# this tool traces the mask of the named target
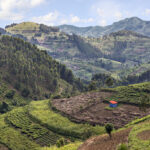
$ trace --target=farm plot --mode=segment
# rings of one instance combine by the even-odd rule
[[[7,122],[16,128],[19,128],[21,132],[42,146],[48,146],[56,144],[56,142],[60,137],[60,136],[52,132],[38,124],[34,123],[29,117],[27,114],[26,110],[23,108],[17,108],[8,113],[7,117],[6,118]]]
[[[50,109],[49,104],[49,100],[44,100],[42,101],[34,101],[30,103],[29,108],[29,114],[35,119],[39,121],[39,123],[40,123],[45,126],[49,129],[57,133],[61,134],[65,136],[70,136],[75,138],[79,138],[82,139],[87,138],[91,135],[102,134],[105,132],[104,127],[98,126],[96,126],[94,127],[87,124],[79,124],[71,122],[68,118],[64,117],[61,115],[57,113],[56,113]]]
[[[150,148],[150,136],[147,134],[150,133],[150,121],[147,121],[145,122],[134,126],[129,135],[129,146],[130,150],[149,150]]]
[[[84,94],[74,97],[63,99],[57,99],[52,101],[52,107],[58,110],[63,114],[67,115],[74,120],[78,122],[87,122],[93,125],[104,125],[107,123],[112,123],[116,129],[122,127],[130,122],[135,119],[144,117],[150,113],[150,109],[148,109],[146,113],[139,110],[139,107],[138,107],[134,105],[124,104],[120,104],[119,107],[118,107],[114,109],[108,109],[109,107],[109,103],[103,103],[103,100],[112,94],[113,93],[103,92],[91,92],[93,93]]]
[[[13,127],[12,129],[8,124],[6,124],[4,120],[5,120],[6,114],[4,115],[0,115],[0,143],[2,143],[8,147],[9,149],[16,150],[39,150],[39,145],[32,141],[28,138],[22,134],[17,130],[16,131]]]
[[[108,135],[101,135],[103,136],[94,137],[90,139],[87,140],[84,144],[80,146],[78,150],[116,150],[117,146],[121,143],[128,143],[128,136],[130,132],[131,129],[129,128],[130,129],[126,129],[112,134],[112,139],[110,139]]]

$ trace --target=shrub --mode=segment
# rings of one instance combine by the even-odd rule
[[[24,88],[21,93],[22,96],[24,97],[28,97],[30,93],[30,91],[28,89]]]
[[[117,149],[118,150],[128,150],[128,146],[125,144],[120,144]]]
[[[59,138],[61,139],[57,140],[56,145],[57,147],[61,147],[65,145],[65,141],[64,138]]]
[[[111,124],[106,124],[105,127],[106,132],[109,134],[109,135],[111,139],[111,133],[113,130],[113,125]]]
[[[13,98],[15,94],[15,90],[10,90],[6,93],[5,97],[9,99],[13,99]]]

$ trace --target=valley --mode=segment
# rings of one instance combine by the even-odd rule
[[[14,23],[5,27],[5,30],[1,28],[0,43],[0,150],[124,150],[119,147],[126,147],[126,150],[149,150],[150,146],[149,142],[150,138],[149,134],[150,130],[150,59],[150,51],[149,22],[133,17],[115,23],[109,26],[103,27],[95,27],[79,28],[72,26],[49,26],[42,24],[31,22]],[[112,100],[116,105],[111,106]]]
[[[37,45],[41,49],[47,51],[50,56],[62,63],[72,70],[75,75],[80,78],[89,81],[93,75],[99,73],[103,73],[112,74],[113,77],[120,80],[130,74],[125,73],[135,68],[141,68],[141,65],[149,63],[149,46],[150,37],[137,33],[133,31],[129,31],[125,29],[114,31],[101,37],[100,36],[95,38],[91,37],[83,37],[73,34],[70,35],[60,31],[58,27],[51,27],[41,24],[30,22],[22,22],[24,23],[11,25],[5,28],[8,33],[14,35],[12,36],[18,37]],[[147,69],[143,70],[147,72]]]

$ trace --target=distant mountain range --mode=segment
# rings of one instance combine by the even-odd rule
[[[104,36],[98,38],[92,37],[79,36],[75,34],[69,34],[60,31],[58,27],[52,27],[41,24],[30,22],[25,22],[18,24],[13,24],[6,27],[7,34],[10,34],[15,37],[18,37],[37,45],[41,50],[47,50],[50,55],[57,60],[64,64],[73,71],[76,76],[82,79],[90,80],[93,74],[100,73],[111,73],[115,78],[119,78],[124,76],[130,73],[134,73],[140,74],[140,73],[148,70],[150,54],[150,38],[148,35],[150,28],[148,28],[149,22],[145,22],[139,19],[134,17],[135,18],[126,19],[107,27],[96,27],[98,28],[109,29]],[[139,33],[138,31],[140,31],[139,24],[143,24],[141,30],[145,33]],[[82,28],[82,30],[89,29],[90,27]],[[84,31],[85,35],[89,33],[88,31]],[[137,31],[137,32],[133,31],[126,29],[132,29]],[[99,35],[95,30],[97,36]],[[77,31],[81,34],[83,32]]]
[[[128,30],[137,32],[144,35],[150,36],[150,21],[146,21],[142,20],[141,19],[136,17],[131,17],[133,18],[129,18],[119,21],[120,22],[116,22],[111,25],[103,27],[101,26],[79,27],[74,26],[70,25],[64,25],[58,26],[59,29],[64,32],[70,34],[76,34],[82,36],[99,37],[105,35],[107,35],[113,32],[116,32],[122,30]]]

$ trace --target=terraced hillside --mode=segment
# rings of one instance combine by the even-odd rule
[[[121,143],[128,143],[129,150],[137,150],[138,148],[142,148],[148,150],[149,147],[147,146],[149,138],[149,130],[150,112],[148,107],[145,111],[141,109],[137,106],[142,101],[149,97],[149,89],[150,83],[148,82],[146,83],[132,85],[124,87],[120,87],[113,89],[101,89],[101,91],[85,93],[78,96],[65,99],[44,100],[38,101],[31,101],[28,105],[21,107],[17,107],[10,111],[4,114],[0,114],[0,142],[5,149],[20,150],[77,150],[79,147],[79,150],[96,150],[102,146],[110,150],[115,149]],[[108,138],[108,135],[105,135],[105,130],[104,126],[100,126],[96,124],[104,125],[107,123],[113,123],[115,128],[125,127],[123,129],[115,131],[113,133],[112,139]],[[119,105],[117,108],[111,109],[108,107],[108,103],[103,103],[115,98],[118,99]],[[64,142],[61,147],[58,146],[60,140]],[[93,119],[101,120],[101,122],[94,122]],[[88,140],[84,143],[83,143],[87,138]],[[60,105],[57,105],[59,101]],[[85,115],[89,115],[86,118]],[[92,136],[92,139],[88,139]],[[87,119],[86,121],[83,119]]]
[[[112,139],[109,138],[108,135],[99,136],[89,139],[77,149],[80,150],[96,150],[100,149],[115,150],[118,148],[119,148],[120,144],[122,144],[126,145],[127,149],[132,150],[140,150],[144,149],[145,150],[149,150],[150,148],[149,140],[150,140],[149,134],[148,134],[150,131],[149,122],[150,124],[150,118],[146,121],[145,122],[143,117],[143,120],[141,120],[139,121],[143,123],[139,123],[138,120],[134,125],[130,126],[119,131],[113,133],[112,135]]]
[[[60,149],[65,150],[72,147],[73,148],[68,150],[73,150],[79,146],[81,144],[82,140],[86,139],[90,136],[93,135],[97,135],[105,133],[104,127],[98,126],[94,127],[87,124],[80,124],[74,123],[68,120],[68,118],[64,117],[57,113],[51,110],[51,108],[49,104],[51,102],[48,100],[44,100],[42,101],[38,101],[32,102],[27,106],[14,108],[13,110],[8,112],[3,115],[0,115],[0,143],[4,144],[3,148],[5,146],[13,150],[32,150],[57,149],[56,144],[59,142],[57,141],[63,138],[65,142],[65,147],[61,147]],[[76,143],[71,143],[71,141],[75,142]]]
[[[97,92],[92,92],[69,98],[60,99],[56,99],[52,101],[52,105],[53,109],[59,110],[62,114],[67,115],[71,119],[77,122],[87,122],[93,125],[104,125],[107,123],[113,123],[115,128],[119,128],[122,127],[130,122],[136,118],[141,118],[149,114],[150,114],[150,109],[147,109],[147,113],[141,109],[140,108],[144,101],[147,106],[149,105],[149,101],[150,97],[149,92],[150,82],[145,82],[147,83],[144,83],[115,88]],[[119,105],[116,109],[113,109],[109,108],[109,101],[112,100],[118,101]]]
[[[50,27],[30,22],[24,22],[24,23],[12,25],[7,27],[6,31],[18,37],[22,38],[31,42],[37,45],[41,49],[47,50],[51,56],[67,66],[68,67],[73,70],[74,74],[83,79],[90,80],[93,74],[100,73],[112,73],[115,78],[120,78],[118,77],[128,75],[124,72],[119,71],[130,69],[143,63],[147,64],[149,62],[150,48],[149,50],[150,44],[150,38],[136,33],[131,31],[122,30],[112,34],[98,38],[86,38],[80,37],[76,35],[69,35],[63,32],[60,32],[58,28],[54,27]]]

